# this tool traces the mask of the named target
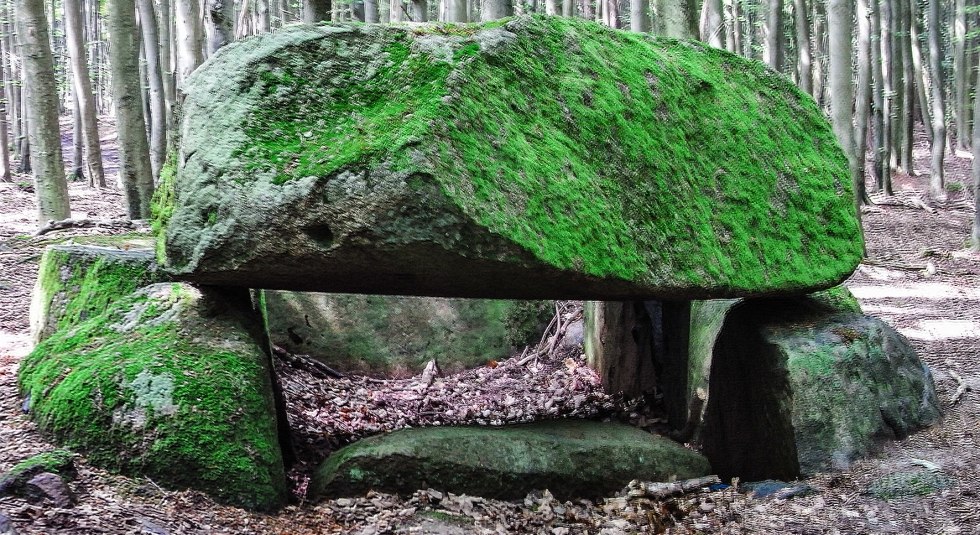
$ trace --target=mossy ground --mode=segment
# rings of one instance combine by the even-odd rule
[[[192,307],[194,300],[186,286],[176,285],[158,294],[137,293],[121,299],[104,312],[62,329],[39,345],[20,365],[19,387],[30,399],[31,414],[42,430],[53,435],[59,443],[84,453],[92,463],[132,474],[145,475],[171,487],[189,487],[207,491],[220,500],[267,510],[283,503],[285,488],[282,459],[277,440],[269,373],[264,356],[241,330],[236,333],[226,318],[193,320],[191,312],[170,316],[176,307]],[[222,333],[222,344],[208,343],[214,331]]]
[[[655,283],[671,280],[689,288],[716,286],[741,293],[763,293],[769,288],[799,288],[838,281],[859,261],[862,248],[844,156],[818,106],[787,79],[755,62],[697,44],[611,30],[584,20],[528,16],[488,27],[447,25],[357,29],[285,49],[254,65],[245,85],[256,102],[242,126],[247,142],[235,151],[240,167],[226,170],[229,179],[243,183],[263,176],[277,184],[312,175],[326,180],[342,170],[367,176],[380,167],[422,183],[433,177],[443,193],[472,218],[558,268],[581,270],[591,275]]]

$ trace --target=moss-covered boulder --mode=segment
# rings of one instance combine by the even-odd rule
[[[140,287],[156,282],[161,282],[166,276],[157,268],[149,241],[145,241],[142,248],[123,248],[108,246],[74,245],[52,245],[47,248],[41,258],[38,276],[32,295],[31,314],[31,334],[35,344],[41,342],[59,329],[68,328],[104,312],[115,299],[128,295]]]
[[[339,371],[388,376],[402,376],[421,372],[428,361],[436,358],[443,372],[449,373],[486,364],[490,360],[506,358],[514,346],[537,342],[543,329],[554,313],[553,305],[548,302],[496,300],[379,296],[274,291],[265,291],[265,299],[271,342],[295,353],[309,354]]]
[[[167,266],[180,276],[203,283],[311,291],[505,298],[710,298],[798,292],[832,286],[852,272],[863,254],[846,161],[820,108],[788,79],[758,63],[705,45],[613,30],[585,20],[534,16],[480,25],[328,25],[291,27],[223,48],[187,81],[177,173],[156,211],[168,220],[164,240]]]
[[[704,457],[668,439],[620,424],[565,420],[500,427],[443,427],[406,429],[361,440],[331,455],[320,468],[311,483],[311,492],[317,496],[345,496],[362,494],[371,489],[408,494],[423,488],[497,498],[519,498],[534,490],[549,489],[558,499],[597,498],[621,490],[630,480],[666,481],[674,477],[681,479],[707,475],[711,469]]]
[[[709,371],[707,406],[702,415],[700,442],[713,467],[724,476],[738,475],[747,480],[772,477],[784,479],[828,469],[846,467],[853,459],[870,454],[880,439],[901,438],[936,421],[940,414],[932,376],[905,338],[883,321],[857,312],[830,307],[823,299],[800,298],[771,300],[745,300],[730,307],[713,343],[710,367],[698,369]]]
[[[268,357],[255,341],[256,328],[262,329],[247,310],[247,293],[240,304],[233,297],[176,283],[150,285],[116,301],[105,311],[54,333],[21,362],[18,385],[29,400],[30,414],[41,429],[63,445],[85,454],[89,462],[133,475],[144,475],[171,487],[200,489],[228,503],[268,510],[284,502],[287,486],[279,444]]]

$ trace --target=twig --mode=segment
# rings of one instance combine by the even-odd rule
[[[720,484],[721,480],[716,474],[703,477],[673,482],[647,482],[636,480],[630,482],[626,490],[629,498],[662,498],[697,491],[715,484]]]
[[[905,271],[923,271],[927,269],[928,265],[909,265],[892,263],[866,258],[860,262],[863,264],[883,267]]]
[[[334,378],[343,378],[347,376],[343,373],[338,371],[307,355],[293,354],[278,346],[273,345],[273,353],[282,360],[294,366],[298,367],[315,374],[324,375]]]

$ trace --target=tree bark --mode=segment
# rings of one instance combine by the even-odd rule
[[[813,77],[812,81],[813,91],[813,95],[816,101],[822,106],[827,104],[825,92],[825,77],[827,73],[826,64],[824,59],[827,54],[825,43],[826,43],[826,21],[820,8],[824,4],[818,0],[809,2],[812,10],[813,32],[814,61],[812,67]]]
[[[856,53],[857,76],[855,106],[855,153],[857,167],[861,173],[859,197],[863,203],[866,199],[866,190],[864,178],[866,159],[870,102],[872,93],[871,27],[869,4],[870,0],[857,0],[857,24]]]
[[[765,39],[764,45],[765,55],[765,63],[774,70],[778,71],[782,71],[784,59],[783,16],[783,0],[768,0],[768,11],[766,14],[764,27]]]
[[[545,14],[554,16],[559,14],[559,9],[560,9],[558,0],[545,0]]]
[[[60,137],[57,85],[54,73],[53,60],[49,44],[48,29],[45,17],[43,0],[16,0],[15,6],[22,57],[28,115],[27,119],[30,144],[33,154],[31,166],[34,175],[39,228],[51,220],[59,220],[71,217]]]
[[[656,0],[656,18],[654,22],[654,33],[664,36],[685,39],[695,39],[698,33],[698,22],[700,10],[697,9],[697,3],[692,0]]]
[[[149,149],[151,170],[154,181],[158,180],[160,171],[165,161],[167,148],[167,111],[162,68],[159,53],[159,41],[157,29],[157,20],[152,0],[138,0],[138,7],[142,32],[142,39],[146,63],[149,99],[148,98],[150,124]]]
[[[203,61],[203,57],[201,48],[202,36],[201,26],[198,19],[199,5],[197,0],[175,0],[175,29],[177,44],[176,48],[177,56],[177,83],[182,84],[187,78]]]
[[[646,0],[630,0],[630,29],[635,32],[648,32],[650,29],[650,19],[648,13],[650,3]],[[720,4],[720,0],[709,0],[709,2],[714,1]],[[720,11],[717,15],[720,17]]]
[[[700,28],[700,38],[710,46],[717,48],[725,48],[724,21],[723,13],[724,9],[722,0],[706,0],[702,8]],[[646,6],[646,1],[641,3]]]
[[[8,115],[9,101],[7,95],[7,88],[6,63],[3,59],[6,50],[2,39],[0,39],[0,91],[4,92],[0,94],[0,182],[11,182],[12,178],[11,168],[8,120]],[[0,31],[6,30],[4,26]],[[5,12],[0,12],[1,16]]]
[[[466,22],[465,17],[465,0],[450,0],[450,14],[446,19],[451,22]],[[376,23],[380,22],[378,0],[364,0],[365,22],[370,23]],[[462,19],[452,17],[456,15],[461,8],[462,12]],[[453,11],[454,7],[457,11]]]
[[[150,215],[150,205],[154,187],[143,112],[143,103],[139,73],[139,46],[135,16],[136,8],[134,0],[108,0],[109,32],[113,45],[110,49],[110,64],[119,143],[120,161],[119,171],[128,214],[131,219],[147,219]]]
[[[966,0],[955,0],[954,18],[952,32],[952,53],[954,82],[953,101],[955,116],[956,138],[956,148],[964,151],[967,147],[967,141],[970,134],[968,114],[969,104],[969,82],[971,74],[967,67],[966,30]]]
[[[428,22],[428,8],[426,0],[410,0],[410,11],[411,21],[416,22]]]
[[[68,52],[71,64],[73,90],[76,96],[77,106],[81,121],[81,127],[87,164],[90,185],[106,186],[99,135],[96,105],[90,77],[83,33],[81,5],[78,0],[64,0],[66,38]]]
[[[915,74],[915,83],[917,90],[919,109],[926,132],[930,142],[933,138],[931,110],[928,95],[930,85],[928,72],[923,63],[921,43],[921,36],[919,30],[918,0],[911,0],[910,5],[911,10],[910,25],[910,36],[912,61]]]
[[[303,22],[310,24],[318,22],[330,20],[331,8],[331,0],[303,0]],[[392,18],[392,21],[399,20],[403,20],[400,18],[396,19]],[[399,0],[391,0],[394,2]],[[394,9],[393,16],[394,17]]]
[[[809,23],[807,19],[808,11],[806,0],[794,0],[794,22],[796,33],[797,47],[799,60],[798,63],[798,79],[800,87],[804,92],[812,95],[813,91],[812,76],[812,61],[810,44]],[[859,3],[865,0],[857,0]]]
[[[268,33],[271,29],[271,15],[269,3],[269,0],[255,0],[256,16],[256,33]],[[375,11],[376,16],[376,1],[374,1]],[[377,22],[377,20],[372,21],[365,21],[368,22]]]
[[[235,33],[234,29],[235,21],[233,0],[205,0],[205,23],[208,40],[208,56],[212,55],[219,49],[234,40]]]
[[[885,97],[885,87],[884,72],[881,54],[882,48],[880,44],[881,28],[882,24],[879,7],[871,3],[871,64],[873,83],[873,137],[872,141],[873,161],[873,170],[875,182],[875,190],[891,195],[890,167],[887,153],[888,149],[888,141],[885,135],[886,128]]]
[[[830,0],[827,9],[829,36],[829,80],[832,99],[831,105],[833,129],[847,156],[855,195],[855,210],[860,218],[860,192],[863,181],[863,174],[858,165],[853,137],[852,112],[853,95],[852,86],[852,21],[851,0]]]
[[[175,119],[176,99],[177,95],[175,81],[175,71],[172,35],[174,35],[172,24],[173,19],[171,15],[173,8],[172,0],[159,0],[159,39],[160,43],[159,54],[163,78],[163,84],[166,106],[166,118],[167,147],[171,145],[175,128]]]
[[[893,8],[894,0],[879,0],[880,20],[880,29],[878,45],[880,49],[881,65],[883,77],[883,107],[882,111],[883,117],[882,134],[884,142],[882,157],[887,168],[884,185],[879,185],[879,189],[884,189],[886,194],[891,194],[890,179],[893,160],[892,147],[893,136],[894,92],[894,64],[892,52],[893,33],[892,29],[893,23]]]
[[[930,195],[936,199],[945,199],[945,184],[943,164],[946,137],[945,110],[941,64],[942,55],[941,40],[940,0],[929,0],[928,7],[929,70],[931,79],[932,123],[933,134],[931,156]]]
[[[71,98],[72,102],[72,161],[71,169],[69,173],[73,180],[84,180],[85,176],[85,167],[83,155],[83,146],[82,121],[78,98],[73,89]],[[93,182],[90,181],[90,187]]]
[[[899,43],[902,66],[902,80],[898,90],[901,94],[902,107],[896,112],[903,118],[898,147],[899,157],[898,164],[908,175],[914,176],[913,156],[914,104],[914,71],[912,66],[910,32],[911,22],[911,9],[910,5],[914,0],[900,0],[900,17],[901,29],[899,35]]]
[[[514,14],[513,7],[511,0],[482,0],[481,11],[481,21],[492,21],[511,16]]]
[[[972,228],[971,239],[971,250],[975,252],[980,251],[980,77],[978,77],[974,89],[973,116],[972,147],[973,158],[972,167],[972,171],[975,212]],[[980,54],[976,57],[980,58]]]

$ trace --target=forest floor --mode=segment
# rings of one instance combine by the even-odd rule
[[[510,502],[421,491],[408,498],[376,493],[360,498],[304,503],[302,473],[293,473],[299,502],[271,516],[220,505],[198,492],[164,490],[148,479],[122,477],[91,466],[82,456],[76,460],[79,475],[70,485],[78,503],[64,510],[11,497],[0,497],[0,517],[9,517],[18,533],[259,533],[290,534],[321,533],[608,533],[821,533],[980,534],[980,256],[964,251],[973,215],[968,158],[952,153],[946,158],[950,200],[937,207],[926,199],[928,151],[921,137],[916,143],[916,176],[896,175],[894,197],[873,196],[879,204],[862,210],[868,258],[846,283],[868,314],[881,317],[906,336],[933,372],[945,416],[938,424],[906,439],[884,443],[876,454],[835,472],[821,473],[805,481],[816,492],[787,499],[754,499],[732,489],[681,496],[664,502],[558,502],[545,493]],[[576,353],[565,353],[519,365],[516,358],[437,381],[436,406],[421,407],[411,394],[418,379],[382,382],[360,378],[325,380],[280,361],[277,366],[287,391],[290,417],[298,442],[312,449],[330,449],[355,438],[395,427],[433,423],[431,414],[467,404],[473,408],[472,419],[494,423],[538,416],[604,416],[637,421],[630,406],[599,391],[597,379]],[[0,473],[29,456],[55,448],[23,413],[15,382],[18,362],[30,350],[29,305],[39,257],[45,245],[105,230],[84,229],[32,237],[36,225],[33,196],[27,177],[17,177],[14,183],[0,183]],[[112,188],[98,190],[74,182],[70,187],[73,217],[123,218],[122,196]],[[927,465],[942,488],[924,495],[880,499],[868,491],[874,485],[921,473]],[[373,401],[384,397],[390,412],[380,413]],[[112,148],[111,131],[104,140]]]

